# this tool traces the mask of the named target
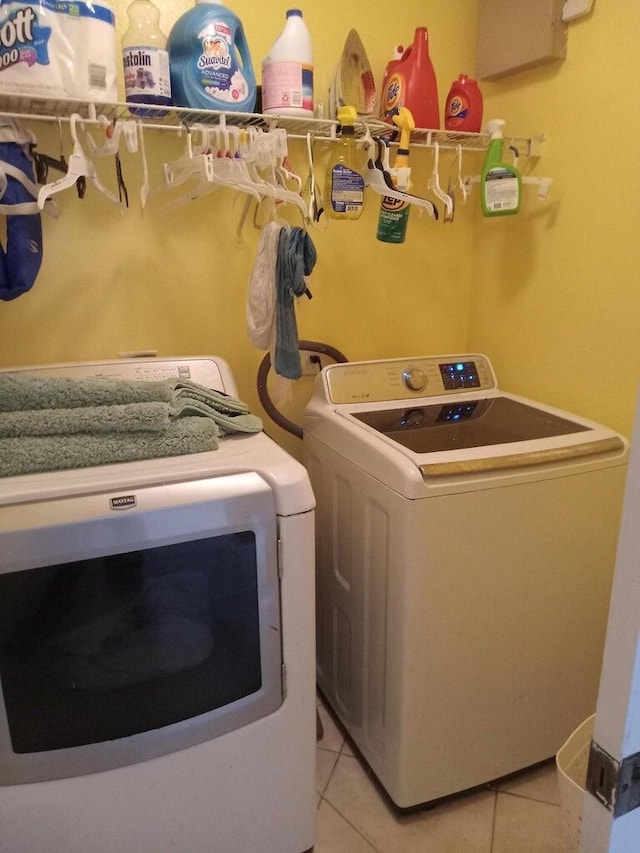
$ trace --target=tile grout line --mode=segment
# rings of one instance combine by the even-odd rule
[[[493,816],[491,832],[491,844],[490,849],[491,853],[494,853],[494,848],[496,828],[497,816],[497,810],[498,790],[493,790],[494,797],[493,812]]]
[[[502,790],[496,790],[495,793],[522,799],[528,801],[560,808],[560,803],[552,801],[530,796],[512,791]]]
[[[370,839],[363,834],[337,807],[321,794],[321,800],[323,801],[351,827],[355,833],[361,837],[371,848],[374,853],[384,853],[380,849],[371,842]]]
[[[332,750],[325,750],[326,752],[330,752],[331,754],[336,756],[331,771],[325,784],[321,791],[318,792],[323,800],[324,799],[324,795],[329,785],[334,774],[340,757],[340,753],[336,753]]]

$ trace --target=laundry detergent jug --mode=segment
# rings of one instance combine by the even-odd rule
[[[381,91],[381,118],[391,123],[393,115],[397,114],[399,107],[404,106],[410,111],[418,128],[433,129],[440,129],[440,116],[436,76],[429,56],[428,33],[426,27],[418,27],[415,31],[413,44],[406,49],[396,48],[394,59],[389,62],[386,68]]]
[[[177,20],[170,32],[167,44],[169,56],[172,97],[175,105],[197,109],[250,112],[254,109],[256,98],[256,83],[248,45],[240,19],[221,3],[210,0],[196,0],[196,5]]]
[[[452,84],[445,103],[444,119],[445,129],[449,131],[480,132],[482,126],[483,104],[482,95],[476,80],[461,73]]]

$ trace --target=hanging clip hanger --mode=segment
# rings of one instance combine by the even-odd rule
[[[302,216],[304,229],[309,223],[309,213],[304,200],[299,192],[287,189],[279,183],[276,173],[276,166],[279,158],[286,155],[286,134],[274,134],[270,131],[266,133],[258,128],[250,128],[251,134],[251,143],[247,160],[249,168],[249,173],[254,181],[256,189],[263,197],[273,199],[280,204],[291,205],[297,208]]]
[[[454,208],[454,204],[450,195],[441,188],[439,177],[439,144],[434,141],[434,163],[432,172],[428,184],[428,188],[433,192],[436,197],[444,203],[444,213],[443,220],[445,223],[453,221]]]
[[[523,185],[534,185],[538,187],[537,196],[538,200],[544,200],[548,197],[553,179],[549,177],[540,177],[520,174],[520,179]],[[481,175],[475,175],[466,177],[463,182],[467,195],[471,190],[471,184],[481,182]],[[513,166],[518,169],[519,154],[518,149],[513,145],[509,145],[509,150],[513,156]]]
[[[367,163],[367,168],[362,172],[366,185],[370,187],[378,194],[409,203],[428,212],[434,219],[438,220],[438,210],[430,200],[399,190],[394,187],[392,179],[388,169],[388,142],[376,136],[369,145],[369,157]],[[377,147],[377,153],[374,159],[374,151]]]
[[[69,119],[70,131],[74,145],[74,149],[69,161],[69,165],[66,175],[54,182],[41,187],[38,193],[37,200],[39,208],[43,209],[46,200],[52,195],[74,185],[80,179],[90,180],[98,191],[112,201],[122,210],[122,204],[119,198],[112,193],[101,181],[97,174],[94,164],[85,154],[78,138],[76,124],[82,120],[80,116],[74,113]]]
[[[124,136],[127,148],[130,153],[136,153],[138,149],[138,142],[137,127],[134,120],[118,120],[111,122],[104,116],[100,116],[99,120],[104,126],[104,131],[107,142],[98,146],[90,132],[85,134],[93,156],[102,156],[115,155],[115,169],[119,201],[129,208],[129,201],[128,192],[124,181],[120,151],[120,137]]]
[[[245,132],[235,127],[227,127],[222,115],[218,127],[206,128],[202,125],[197,126],[202,135],[202,145],[197,154],[191,150],[191,166],[181,166],[187,173],[192,169],[191,175],[197,179],[196,184],[186,193],[170,202],[162,209],[170,210],[210,193],[218,187],[227,187],[249,195],[260,202],[263,197],[248,171],[246,160],[246,150],[243,136]]]
[[[309,221],[316,230],[325,230],[327,226],[327,221],[324,209],[324,202],[321,191],[315,175],[315,171],[313,153],[313,147],[314,137],[312,133],[307,133],[306,139],[308,164],[308,174],[302,191],[303,197],[307,197],[307,213]]]
[[[536,185],[538,188],[537,196],[538,200],[546,200],[549,194],[553,179],[549,177],[540,177],[529,175],[521,175],[521,184]],[[465,177],[464,183],[468,193],[471,189],[471,184],[481,182],[481,175],[474,175]],[[509,145],[509,149],[513,156],[513,165],[518,168],[519,153],[517,148],[513,145]]]
[[[453,162],[452,167],[457,164],[457,170],[455,178],[450,176],[448,191],[452,198],[455,207],[456,197],[455,193],[459,190],[461,194],[463,203],[466,203],[470,190],[462,176],[462,147],[459,143],[456,147],[456,156]]]
[[[206,152],[208,146],[209,134],[207,128],[201,124],[196,124],[191,128],[187,128],[186,141],[186,147],[184,153],[177,159],[164,164],[164,172],[166,184],[172,187],[177,186],[192,178],[210,180],[211,168]],[[193,135],[194,131],[200,133],[200,147],[195,147],[193,143]]]
[[[136,153],[138,149],[138,143],[137,128],[135,120],[125,120],[121,119],[111,122],[103,115],[97,120],[104,126],[105,142],[99,146],[90,132],[85,133],[89,149],[92,156],[105,156],[118,154],[120,146],[120,139],[123,135],[129,153]]]

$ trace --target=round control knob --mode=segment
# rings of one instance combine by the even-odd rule
[[[409,367],[403,373],[403,379],[406,386],[413,391],[421,391],[427,386],[427,378],[423,370],[419,368],[413,368]]]

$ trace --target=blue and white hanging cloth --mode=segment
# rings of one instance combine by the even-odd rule
[[[35,135],[17,120],[2,118],[0,122],[0,213],[6,217],[6,247],[0,246],[0,299],[7,302],[31,290],[42,264],[42,238],[41,213],[37,203],[39,187],[35,182],[31,149],[35,144]]]

